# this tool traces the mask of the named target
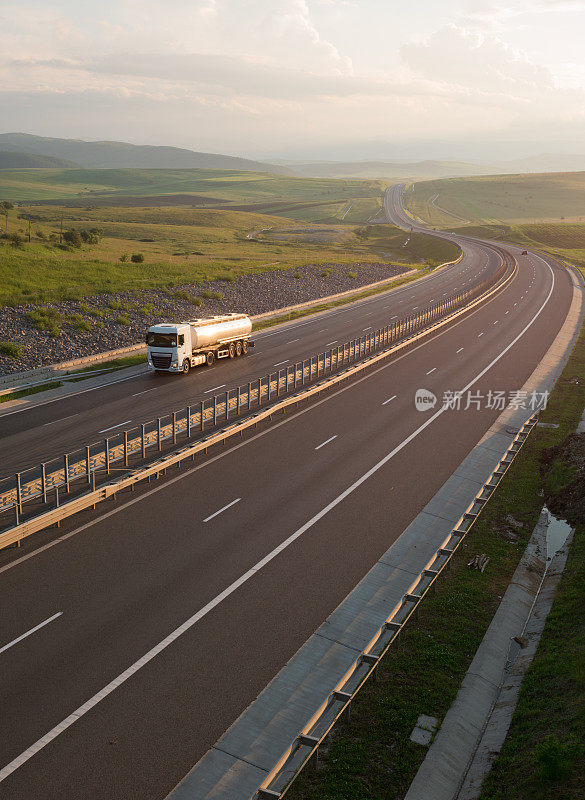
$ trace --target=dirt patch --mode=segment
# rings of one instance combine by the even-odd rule
[[[544,450],[541,456],[542,472],[545,489],[546,504],[552,513],[575,526],[585,524],[585,434],[575,434],[569,436],[561,445]]]

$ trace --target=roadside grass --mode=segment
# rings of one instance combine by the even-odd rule
[[[5,395],[0,395],[0,404],[31,395],[46,391],[50,389],[58,388],[63,385],[60,381],[56,381],[40,386],[32,387],[16,391],[16,392]]]
[[[304,265],[338,264],[347,265],[385,261],[393,263],[446,261],[458,250],[455,246],[422,234],[415,234],[404,248],[407,235],[390,225],[368,226],[366,237],[355,236],[353,226],[336,223],[342,233],[330,240],[320,234],[314,241],[293,233],[304,226],[286,221],[287,236],[285,240],[271,239],[269,235],[247,240],[248,233],[283,226],[283,218],[235,211],[170,208],[74,208],[47,206],[20,207],[9,214],[9,231],[25,230],[26,222],[18,214],[34,217],[34,234],[31,242],[18,249],[0,241],[0,305],[37,305],[51,301],[80,300],[87,296],[172,287],[209,280],[235,281],[241,275]],[[59,245],[60,218],[65,229],[99,229],[103,232],[97,243],[85,243],[79,248]],[[127,254],[139,251],[144,253],[145,263],[131,263]],[[111,309],[119,308],[119,301],[111,298],[108,304]],[[52,330],[57,330],[59,322],[56,318]]]
[[[447,179],[418,182],[405,194],[409,210],[430,224],[448,228],[462,224],[440,210],[441,209],[475,222],[533,223],[537,221],[582,222],[585,215],[578,212],[585,207],[585,172],[506,175]],[[439,209],[432,202],[434,197]]]
[[[535,428],[471,531],[466,536],[449,570],[438,579],[435,592],[426,596],[420,607],[418,622],[408,623],[397,647],[391,649],[378,667],[378,681],[367,683],[353,703],[351,721],[335,726],[320,754],[320,766],[316,771],[307,766],[286,795],[293,800],[393,800],[403,797],[427,751],[408,739],[420,713],[443,718],[455,697],[463,677],[489,625],[541,512],[543,483],[540,457],[544,449],[560,444],[575,429],[585,404],[585,335],[583,331],[541,417],[541,421],[559,424],[559,428]],[[498,789],[500,782],[494,778],[494,790],[484,800],[557,797],[576,798],[584,794],[562,794],[550,791],[550,785],[538,786],[541,769],[535,769],[535,755],[529,756],[521,727],[514,744],[518,753],[507,765],[505,792]],[[572,621],[560,629],[546,665],[550,668],[550,685],[539,690],[540,709],[526,689],[529,716],[544,738],[548,730],[547,687],[563,705],[564,681],[556,680],[554,655],[566,642],[561,633],[571,636],[575,624],[582,626],[582,579],[573,583],[568,572],[567,583],[570,587]],[[467,560],[476,553],[485,553],[491,558],[485,573],[466,569]],[[573,710],[565,710],[565,718],[582,714],[574,732],[583,733],[583,683],[581,679],[580,700]],[[574,655],[582,646],[582,640],[575,636],[566,660],[573,665],[573,675],[584,675],[583,660],[576,672]],[[582,787],[585,769],[581,760],[567,779]],[[535,793],[516,791],[517,769],[530,787]],[[530,686],[538,688],[539,668]],[[582,559],[582,546],[571,559]],[[561,745],[568,739],[563,733]]]

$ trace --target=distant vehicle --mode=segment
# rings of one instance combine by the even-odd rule
[[[524,255],[528,255],[528,254],[527,250],[523,250],[521,254]]]
[[[174,324],[161,323],[150,327],[146,335],[148,364],[154,371],[181,372],[187,374],[191,368],[203,364],[212,365],[216,358],[232,358],[247,354],[249,346],[254,346],[254,342],[250,341],[252,326],[250,318],[244,314],[231,313]]]

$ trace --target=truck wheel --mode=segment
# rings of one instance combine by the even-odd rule
[[[206,362],[207,366],[212,366],[214,362],[215,358],[213,351],[209,351],[206,355]]]
[[[248,350],[248,342],[249,341],[246,340],[242,341],[242,353],[243,355],[247,354]]]
[[[182,366],[182,370],[184,374],[188,374],[191,364],[190,366],[190,361],[186,358],[183,362]]]
[[[229,343],[229,358],[232,359],[235,357],[236,353],[236,346],[234,342]]]
[[[242,355],[242,343],[241,341],[237,341],[236,346],[236,356],[239,357]]]

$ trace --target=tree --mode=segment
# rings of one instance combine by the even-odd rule
[[[135,253],[131,255],[131,261],[134,263],[143,263],[145,259],[145,257],[143,253]]]
[[[82,238],[79,232],[74,229],[64,231],[63,235],[63,239],[66,243],[71,245],[77,248],[81,248],[82,244]]]
[[[5,227],[6,233],[8,230],[8,211],[12,210],[14,207],[13,203],[6,201],[0,201],[0,210],[5,216]]]

